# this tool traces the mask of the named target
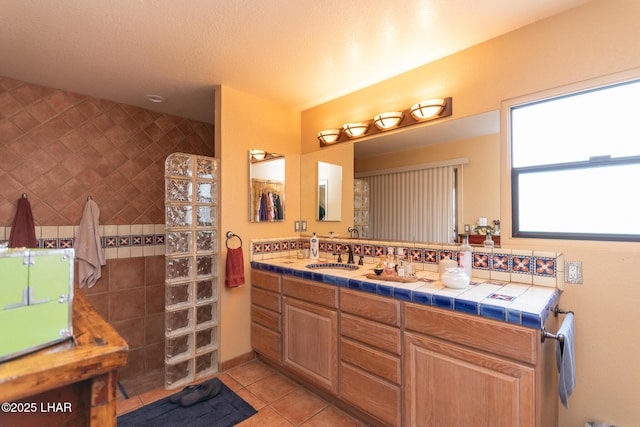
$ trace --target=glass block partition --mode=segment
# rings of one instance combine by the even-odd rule
[[[165,163],[165,242],[166,246],[165,349],[165,388],[174,389],[216,372],[218,368],[218,212],[218,181],[217,160],[209,157],[179,153],[168,156]]]

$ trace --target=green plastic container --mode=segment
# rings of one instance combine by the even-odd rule
[[[17,250],[10,249],[0,252],[0,362],[14,358],[73,337],[72,320],[74,257],[74,249],[39,249]]]

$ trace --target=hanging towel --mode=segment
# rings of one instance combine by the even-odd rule
[[[79,287],[83,287],[85,284],[89,287],[93,286],[101,276],[101,266],[106,264],[105,258],[99,233],[99,217],[100,211],[98,206],[91,198],[86,202],[75,241],[75,254],[78,261]]]
[[[16,214],[11,229],[9,243],[9,248],[19,248],[23,247],[30,248],[38,248],[38,242],[35,235],[35,229],[32,211],[29,200],[24,196],[18,200]]]
[[[229,248],[227,252],[225,286],[231,288],[240,286],[245,283],[244,272],[243,250],[241,246],[237,248]]]
[[[575,387],[576,383],[575,377],[574,344],[574,320],[573,313],[567,313],[565,318],[557,334],[565,336],[562,344],[559,340],[556,344],[556,360],[559,373],[559,393],[562,404],[568,409],[568,399]]]

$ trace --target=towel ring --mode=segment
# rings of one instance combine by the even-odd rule
[[[240,247],[242,247],[242,239],[237,235],[230,231],[229,230],[226,234],[226,246],[228,250],[229,248],[229,240],[235,237],[240,241]]]

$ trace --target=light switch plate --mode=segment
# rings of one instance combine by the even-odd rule
[[[582,263],[578,261],[567,261],[565,264],[565,283],[582,284]]]
[[[301,223],[301,230],[302,232],[306,232],[307,230],[307,222],[306,220],[302,220]]]
[[[300,232],[301,226],[301,222],[300,220],[296,220],[295,222],[294,220],[294,231],[296,232]]]

